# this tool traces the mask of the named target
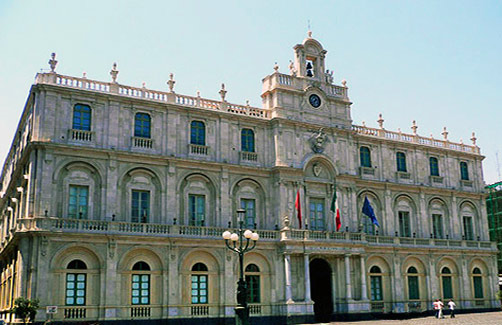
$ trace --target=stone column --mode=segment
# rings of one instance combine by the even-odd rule
[[[310,279],[309,260],[309,254],[304,253],[304,266],[305,286],[305,302],[310,302],[311,300],[311,288]]]
[[[350,266],[350,254],[346,254],[345,257],[345,263],[346,283],[346,299],[348,300],[352,299],[351,279]]]
[[[365,256],[363,255],[361,255],[361,296],[361,300],[368,300],[367,292],[366,273]]]
[[[286,283],[285,291],[285,295],[286,303],[294,303],[293,299],[292,298],[291,277],[291,268],[290,255],[285,253],[284,258],[285,278],[285,285]]]

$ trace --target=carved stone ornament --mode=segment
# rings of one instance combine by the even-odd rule
[[[313,172],[316,177],[319,177],[320,173],[321,175],[322,169],[323,168],[321,164],[317,163],[316,162],[313,166]]]
[[[309,141],[311,145],[311,149],[316,153],[322,153],[325,149],[326,143],[328,142],[328,138],[323,128],[320,128],[318,132],[313,135],[309,140]]]

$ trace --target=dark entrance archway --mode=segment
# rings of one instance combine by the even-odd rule
[[[330,322],[333,311],[332,290],[331,273],[331,269],[328,263],[322,259],[316,258],[311,261],[309,265],[310,273],[311,295],[314,302],[314,307],[315,321],[320,322]]]

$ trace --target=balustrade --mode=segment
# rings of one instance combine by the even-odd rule
[[[131,137],[132,141],[132,146],[136,148],[152,149],[153,147],[153,139],[141,137]]]
[[[132,307],[130,311],[130,314],[131,318],[147,318],[151,316],[151,308],[149,307]]]
[[[7,245],[17,232],[43,231],[54,232],[83,233],[110,234],[139,235],[167,237],[176,237],[185,236],[219,240],[223,231],[228,229],[224,227],[198,226],[184,225],[175,225],[97,220],[42,217],[28,218],[18,219],[11,229],[11,233],[7,233],[0,245],[0,250]],[[496,250],[495,243],[487,241],[454,240],[450,239],[417,238],[370,235],[362,233],[319,231],[296,229],[286,231],[272,230],[256,230],[263,241],[280,241],[282,238],[295,241],[331,242],[346,245],[346,243],[391,246],[403,246],[414,247],[421,246],[442,248]],[[280,235],[284,232],[285,236]]]
[[[203,156],[207,156],[209,151],[209,147],[208,146],[192,144],[189,144],[189,146],[190,154],[195,155]]]
[[[241,161],[245,161],[256,162],[258,161],[258,154],[254,152],[250,152],[242,151],[240,153]]]
[[[64,308],[64,318],[67,319],[85,319],[86,317],[86,308]]]
[[[91,142],[93,139],[93,133],[95,132],[90,131],[71,129],[68,132],[68,138],[73,141]]]

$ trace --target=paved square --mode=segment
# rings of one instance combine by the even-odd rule
[[[498,312],[478,313],[456,315],[456,318],[451,319],[448,315],[445,319],[437,319],[433,316],[406,320],[381,320],[369,321],[347,322],[333,322],[328,324],[335,325],[399,325],[429,325],[433,324],[456,325],[502,325],[502,311]]]

